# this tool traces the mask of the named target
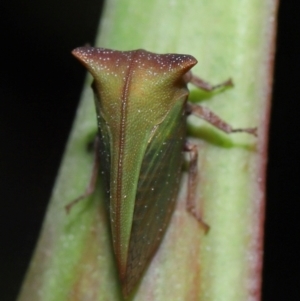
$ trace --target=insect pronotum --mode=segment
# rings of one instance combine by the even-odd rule
[[[94,78],[93,86],[98,122],[97,154],[90,183],[85,193],[67,206],[68,210],[78,201],[92,193],[95,187],[98,169],[104,172],[106,184],[113,246],[123,293],[126,298],[136,285],[159,244],[167,226],[177,196],[183,160],[183,151],[189,151],[191,160],[189,173],[187,205],[188,210],[201,222],[206,231],[207,227],[194,207],[193,193],[196,183],[197,147],[186,141],[186,119],[189,114],[193,114],[209,122],[226,133],[245,132],[256,135],[256,128],[234,129],[207,108],[192,104],[187,101],[189,93],[186,83],[191,83],[202,89],[210,91],[218,87],[232,85],[230,80],[214,87],[192,74],[190,70],[198,61],[192,56],[179,54],[156,54],[141,49],[132,51],[118,51],[101,48],[87,47],[76,48],[72,53],[88,70]]]

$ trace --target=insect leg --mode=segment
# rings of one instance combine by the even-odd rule
[[[94,143],[94,158],[92,170],[90,179],[84,193],[69,203],[65,206],[67,213],[69,213],[72,207],[80,201],[93,194],[95,190],[96,185],[98,176],[99,166],[99,139],[97,136]]]
[[[203,90],[209,92],[219,88],[226,87],[232,87],[233,85],[233,83],[231,79],[230,78],[227,80],[221,83],[216,85],[212,85],[199,77],[194,75],[190,70],[189,72],[185,74],[184,78],[187,83],[190,83]]]
[[[188,211],[194,216],[203,228],[206,233],[208,232],[209,228],[209,226],[204,222],[202,217],[200,213],[196,208],[195,200],[195,193],[197,181],[198,172],[197,169],[198,153],[197,146],[187,141],[186,142],[184,146],[184,150],[188,152],[190,156],[190,162],[188,174],[188,193],[186,206]]]
[[[236,129],[232,128],[230,124],[227,123],[214,113],[212,111],[205,107],[189,103],[187,103],[187,112],[188,114],[192,114],[200,118],[205,120],[224,132],[229,134],[230,133],[241,132],[245,132],[255,136],[257,136],[257,128],[240,128]]]

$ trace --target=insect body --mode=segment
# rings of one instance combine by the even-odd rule
[[[187,113],[193,113],[207,120],[226,132],[243,131],[254,133],[254,129],[234,130],[211,112],[204,108],[186,103],[189,93],[186,83],[190,81],[203,88],[209,90],[213,88],[201,80],[192,76],[190,70],[197,62],[195,58],[189,55],[169,54],[155,54],[144,50],[126,51],[116,51],[102,48],[82,47],[74,50],[73,55],[78,58],[94,77],[93,87],[98,120],[100,169],[104,172],[108,191],[110,218],[113,246],[124,295],[128,295],[137,283],[150,259],[155,252],[164,233],[174,206],[178,191],[183,159],[182,153],[185,148],[195,154],[195,150],[185,143]],[[192,171],[190,185],[194,186]],[[191,164],[195,166],[195,159]]]

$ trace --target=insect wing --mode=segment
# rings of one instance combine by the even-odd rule
[[[132,289],[140,278],[149,260],[153,255],[157,248],[162,238],[166,228],[176,200],[179,184],[183,157],[182,154],[185,132],[185,128],[186,118],[183,109],[183,101],[179,100],[156,130],[147,147],[140,172],[131,232],[126,272],[125,277],[122,281],[125,296]]]

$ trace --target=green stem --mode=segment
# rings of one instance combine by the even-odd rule
[[[199,147],[199,173],[198,200],[205,220],[211,228],[208,234],[204,235],[197,222],[185,211],[186,187],[186,175],[184,175],[177,206],[161,246],[151,262],[131,300],[184,300],[239,301],[260,299],[266,153],[268,122],[269,116],[277,0],[189,0],[155,0],[151,1],[113,0],[107,2],[97,40],[97,46],[121,50],[141,48],[160,53],[174,52],[192,54],[199,62],[192,72],[216,84],[232,76],[235,84],[234,88],[218,94],[205,94],[193,90],[191,94],[193,101],[201,100],[221,117],[236,127],[258,127],[258,139],[245,134],[225,135],[194,117],[189,119],[189,134]],[[82,193],[88,180],[92,163],[92,156],[86,150],[86,146],[96,131],[96,119],[89,77],[84,88],[81,101],[56,183],[38,244],[19,297],[18,301],[113,300],[122,300],[119,282],[113,256],[103,194],[100,189],[89,199],[76,205],[68,216],[64,209],[65,205]]]

